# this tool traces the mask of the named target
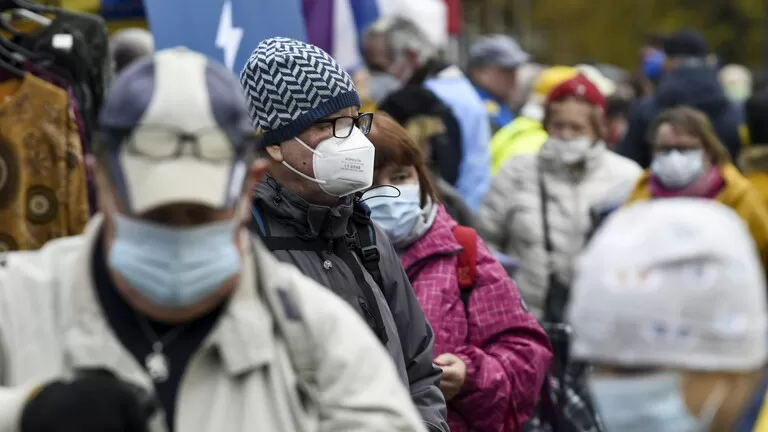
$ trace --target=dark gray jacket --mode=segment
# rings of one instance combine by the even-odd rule
[[[380,289],[355,255],[355,262],[360,266],[357,275],[362,274],[375,295],[388,340],[386,346],[404,383],[409,386],[413,401],[431,432],[448,432],[445,400],[439,388],[441,370],[432,363],[433,357],[434,336],[399,260],[385,233],[376,228],[376,241],[380,256],[379,266],[384,286]],[[353,206],[351,196],[346,202],[334,207],[311,205],[277,183],[270,177],[257,188],[254,200],[254,211],[261,215],[261,230],[271,237],[278,237],[328,240],[343,239],[352,221]],[[275,256],[282,261],[294,264],[305,274],[331,290],[346,301],[366,320],[370,320],[371,316],[365,295],[356,281],[355,274],[338,254],[328,251],[300,250],[274,250]]]

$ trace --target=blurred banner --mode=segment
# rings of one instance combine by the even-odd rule
[[[149,27],[154,35],[158,49],[182,44],[204,53],[228,65],[237,73],[258,43],[265,38],[275,36],[286,36],[308,41],[331,53],[351,73],[362,64],[359,47],[361,37],[365,29],[379,17],[395,15],[412,18],[433,44],[442,48],[447,45],[448,35],[460,32],[462,17],[461,0],[47,0],[69,9],[101,15],[105,18],[109,30],[113,31],[128,27]]]
[[[300,0],[145,0],[147,19],[155,40],[156,48],[161,49],[181,45],[186,46],[220,61],[236,73],[241,70],[251,53],[262,40],[270,37],[281,36],[305,40],[306,35]]]

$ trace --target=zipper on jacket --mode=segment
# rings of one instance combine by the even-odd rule
[[[376,324],[373,312],[370,307],[367,301],[363,297],[358,297],[358,302],[361,309],[367,322],[371,327],[375,329]]]

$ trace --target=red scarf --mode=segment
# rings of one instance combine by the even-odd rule
[[[724,181],[721,168],[717,166],[712,166],[709,170],[705,172],[690,184],[678,189],[668,189],[660,182],[656,176],[651,173],[649,179],[650,193],[653,198],[686,197],[693,197],[714,199],[723,187]]]

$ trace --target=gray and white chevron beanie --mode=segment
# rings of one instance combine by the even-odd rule
[[[294,137],[311,126],[312,123],[346,107],[360,106],[360,99],[351,78],[331,56],[316,46],[289,38],[277,37],[263,40],[253,52],[240,74],[240,79],[247,101],[253,126],[261,128],[264,133],[263,145],[276,144]]]

